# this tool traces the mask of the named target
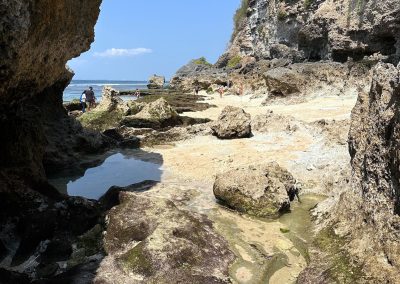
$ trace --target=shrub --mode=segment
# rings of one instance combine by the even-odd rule
[[[237,55],[233,57],[228,61],[228,62],[227,66],[230,68],[236,67],[241,61],[242,60],[241,56]]]
[[[305,0],[304,3],[304,7],[308,9],[312,4],[313,2],[313,0]]]
[[[284,8],[282,7],[281,7],[278,12],[278,16],[277,16],[279,21],[282,21],[286,19],[287,18],[287,14]]]
[[[194,63],[198,65],[203,65],[212,66],[212,64],[208,62],[206,58],[205,57],[201,57],[199,58],[194,60]]]

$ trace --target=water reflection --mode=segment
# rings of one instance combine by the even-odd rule
[[[126,186],[146,180],[151,180],[160,181],[162,172],[160,159],[155,158],[153,154],[144,152],[140,150],[129,150],[113,153],[108,153],[108,156],[100,166],[87,169],[82,177],[61,175],[50,178],[49,182],[53,185],[60,191],[71,196],[80,196],[91,199],[98,199],[112,186]]]

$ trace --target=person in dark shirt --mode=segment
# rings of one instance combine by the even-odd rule
[[[85,94],[86,96],[86,100],[88,103],[88,111],[92,110],[91,109],[96,107],[96,98],[92,87],[88,87],[90,88],[86,90],[81,94]]]

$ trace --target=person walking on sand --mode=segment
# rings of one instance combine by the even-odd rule
[[[82,93],[80,98],[80,102],[82,107],[82,113],[85,113],[86,111],[86,94],[84,93]]]
[[[244,88],[243,83],[241,83],[239,89],[239,96],[243,96],[244,92]]]
[[[220,98],[222,98],[224,91],[224,89],[222,85],[218,90],[219,95],[220,93]]]
[[[86,100],[88,103],[88,111],[89,111],[93,108],[95,108],[96,104],[96,98],[92,87],[88,87],[90,88],[86,90],[81,94],[85,94]]]
[[[198,85],[196,85],[194,89],[194,94],[197,95],[199,94],[199,91],[200,89]]]

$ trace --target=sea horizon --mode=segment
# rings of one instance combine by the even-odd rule
[[[133,90],[138,89],[147,89],[148,81],[142,80],[99,80],[101,79],[93,80],[73,79],[64,91],[63,96],[63,102],[69,102],[75,99],[79,99],[83,91],[89,87],[93,87],[93,91],[95,92],[95,96],[100,100],[101,98],[102,90],[104,86],[110,86],[119,91]]]

